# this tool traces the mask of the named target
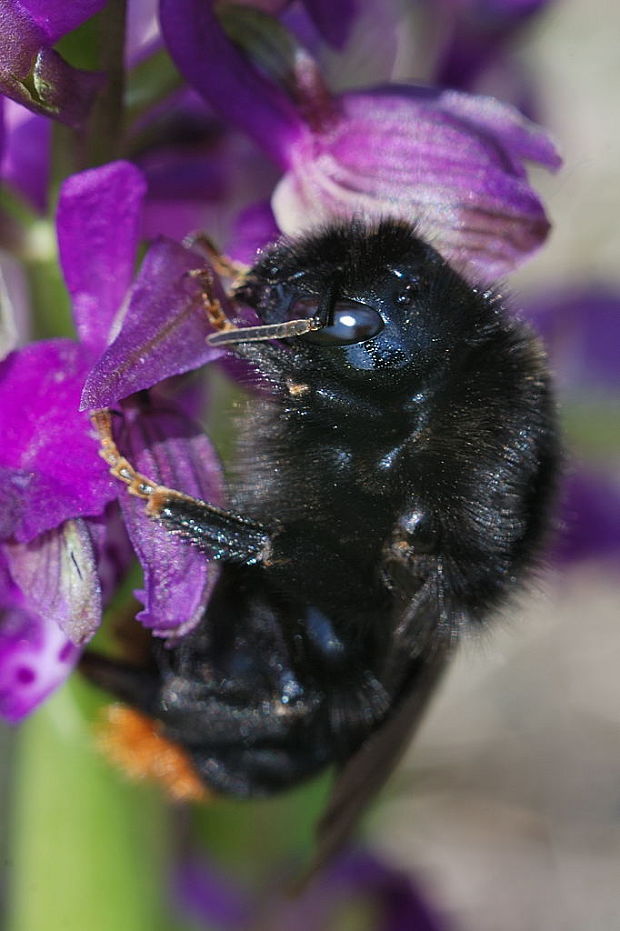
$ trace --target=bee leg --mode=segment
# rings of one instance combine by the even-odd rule
[[[267,530],[260,523],[162,487],[148,503],[147,512],[162,522],[168,531],[178,534],[195,546],[209,554],[211,558],[246,565],[268,562],[271,552],[271,538]]]
[[[269,532],[260,523],[209,504],[203,501],[162,485],[140,473],[120,453],[113,438],[110,413],[108,409],[95,412],[91,417],[100,437],[100,454],[109,465],[111,474],[127,485],[129,493],[146,500],[146,514],[162,522],[168,531],[178,534],[190,543],[209,554],[211,558],[247,565],[268,561],[271,553],[271,541]]]
[[[235,286],[247,271],[249,266],[231,259],[219,251],[213,240],[202,231],[189,234],[182,242],[188,248],[201,250],[208,258],[218,275],[222,277],[232,279]]]

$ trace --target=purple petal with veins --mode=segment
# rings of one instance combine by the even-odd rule
[[[328,130],[295,144],[292,168],[275,189],[272,205],[279,227],[289,235],[337,218],[395,216],[418,222],[422,231],[447,259],[465,268],[473,278],[491,279],[509,273],[542,243],[550,227],[541,203],[527,182],[521,159],[537,160],[553,169],[559,159],[547,137],[512,108],[489,99],[451,92],[392,88],[343,95],[341,116]]]
[[[79,651],[54,622],[28,610],[24,605],[21,593],[10,580],[4,568],[0,566],[0,716],[11,723],[16,723],[32,711],[63,683],[74,667],[79,656]]]
[[[193,628],[201,619],[217,576],[217,567],[208,561],[205,554],[166,530],[161,524],[145,514],[145,501],[123,494],[120,501],[130,538],[144,570],[144,590],[135,593],[145,607],[136,617],[158,636],[180,636]],[[143,410],[131,409],[125,412],[125,423],[118,446],[136,468],[151,480],[215,504],[222,503],[223,484],[219,462],[207,438],[200,429],[175,409]]]
[[[0,365],[0,469],[4,478],[0,494],[2,513],[0,525],[4,535],[25,542],[73,517],[102,514],[108,501],[116,497],[117,489],[98,453],[98,442],[87,415],[78,411],[80,391],[90,363],[90,356],[79,345],[68,340],[50,340],[29,345],[7,357]]]
[[[57,228],[61,263],[66,283],[73,300],[74,319],[82,341],[100,352],[106,347],[112,324],[132,281],[142,208],[147,186],[142,172],[129,162],[119,161],[73,175],[66,180],[61,188],[57,214]]]
[[[117,336],[90,372],[83,391],[81,407],[93,409],[109,406],[135,392],[152,386],[165,378],[194,369],[220,356],[222,351],[207,346],[206,337],[214,329],[208,321],[204,297],[205,286],[225,309],[228,303],[221,285],[205,258],[195,252],[169,240],[161,239],[152,246],[146,256],[132,291],[126,313]]]
[[[474,134],[480,134],[491,146],[495,146],[503,158],[510,161],[510,170],[518,177],[527,177],[521,161],[536,162],[550,170],[559,169],[562,161],[555,145],[546,130],[522,116],[517,109],[492,97],[463,93],[453,90],[436,91],[419,88],[412,95],[421,99],[426,96],[437,105],[441,113],[452,117],[461,124],[462,128]]]
[[[46,620],[55,622],[68,638],[76,645],[82,645],[92,637],[101,622],[101,590],[98,578],[94,547],[87,523],[81,519],[67,521],[59,527],[42,534],[30,543],[6,543],[6,551],[9,569],[14,580],[23,592],[25,605],[32,613],[45,616]]]

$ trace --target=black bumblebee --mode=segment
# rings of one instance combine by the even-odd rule
[[[162,489],[146,488],[151,514],[223,565],[220,576],[201,625],[171,648],[154,642],[152,667],[139,670],[90,657],[90,675],[160,723],[164,733],[187,751],[203,781],[218,793],[241,797],[264,795],[286,789],[334,763],[340,772],[320,828],[323,855],[330,853],[351,829],[363,807],[390,772],[417,723],[463,629],[483,622],[533,563],[546,530],[559,459],[554,410],[544,358],[535,338],[507,314],[497,294],[470,286],[406,222],[386,221],[370,226],[360,222],[336,226],[269,247],[236,287],[236,301],[255,309],[261,322],[254,328],[225,328],[210,341],[225,344],[256,368],[269,389],[253,399],[243,424],[238,459],[229,491],[229,511]]]

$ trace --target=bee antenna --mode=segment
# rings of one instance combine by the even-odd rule
[[[298,319],[276,324],[268,324],[239,328],[231,328],[211,334],[207,338],[208,344],[213,346],[230,345],[242,342],[253,342],[294,337],[302,335],[310,331],[317,330],[322,326],[315,317]]]

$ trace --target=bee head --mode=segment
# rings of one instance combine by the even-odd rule
[[[377,384],[391,380],[397,383],[400,371],[410,379],[413,371],[423,378],[442,369],[456,350],[487,326],[494,312],[492,302],[466,283],[429,244],[418,236],[413,226],[390,219],[372,227],[356,222],[319,231],[299,240],[283,241],[269,248],[247,275],[236,297],[257,311],[265,338],[285,338],[303,356],[313,360],[325,372],[332,370],[337,376]]]

